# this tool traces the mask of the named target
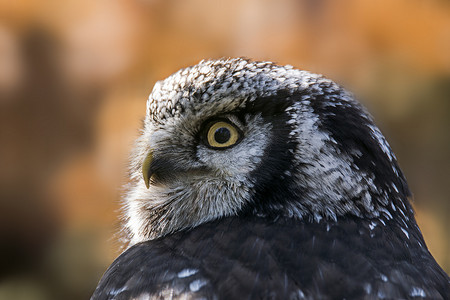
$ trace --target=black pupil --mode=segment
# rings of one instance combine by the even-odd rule
[[[231,134],[230,130],[224,127],[221,127],[216,130],[214,134],[214,138],[217,143],[222,144],[227,143],[225,142],[229,141]]]

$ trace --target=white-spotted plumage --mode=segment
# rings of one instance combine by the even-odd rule
[[[177,275],[179,278],[183,278],[191,276],[197,273],[198,273],[199,270],[195,269],[184,269],[177,274]]]

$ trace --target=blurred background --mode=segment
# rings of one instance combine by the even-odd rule
[[[450,273],[450,2],[443,0],[303,0],[234,0],[222,1],[200,0],[72,0],[62,1],[40,0],[17,0],[0,2],[0,299],[88,299],[103,272],[120,252],[120,245],[115,235],[119,227],[118,212],[122,187],[126,180],[127,156],[145,113],[145,102],[155,82],[182,68],[206,58],[244,56],[259,60],[268,60],[323,74],[348,88],[368,107],[393,148],[411,186],[418,221],[431,252],[446,271]]]

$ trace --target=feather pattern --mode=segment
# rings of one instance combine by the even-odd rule
[[[420,235],[415,234],[405,239],[400,226],[391,220],[387,227],[371,226],[372,219],[363,221],[355,217],[340,221],[305,222],[293,219],[242,218],[232,217],[206,223],[191,230],[185,230],[169,236],[138,244],[130,248],[115,261],[105,274],[92,299],[178,299],[379,299],[447,299],[450,291],[447,276],[439,267],[426,249],[420,246],[423,242]]]
[[[428,251],[409,202],[410,191],[405,178],[389,145],[365,109],[343,88],[322,76],[267,62],[256,62],[239,58],[201,62],[197,65],[181,70],[155,85],[147,103],[147,112],[141,137],[137,141],[131,160],[130,181],[124,203],[125,227],[130,248],[113,263],[101,280],[92,299],[421,299],[450,299],[450,280]],[[210,124],[228,124],[236,136],[223,148],[208,144]],[[224,127],[222,133],[232,133]],[[220,139],[228,142],[225,134]]]

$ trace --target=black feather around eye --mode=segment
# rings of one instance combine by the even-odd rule
[[[268,97],[262,97],[257,99],[246,107],[246,112],[250,114],[261,114],[265,121],[272,124],[271,137],[271,142],[265,150],[263,163],[251,173],[251,177],[255,179],[254,186],[255,194],[253,199],[259,199],[250,205],[248,208],[244,209],[244,214],[248,213],[256,207],[257,210],[269,215],[274,211],[270,208],[274,205],[283,205],[287,199],[293,199],[292,193],[296,193],[299,191],[291,189],[291,181],[286,179],[285,172],[293,172],[295,158],[293,153],[298,144],[296,140],[289,137],[293,129],[288,123],[290,117],[285,109],[293,105],[299,96],[289,96],[289,91],[279,91],[276,96]]]

